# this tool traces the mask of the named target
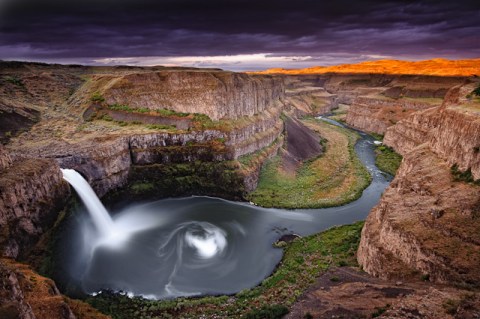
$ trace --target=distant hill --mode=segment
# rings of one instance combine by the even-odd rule
[[[305,74],[344,73],[364,73],[387,74],[401,74],[424,75],[449,76],[465,76],[480,75],[480,58],[476,59],[460,60],[450,60],[437,58],[436,59],[412,62],[413,61],[389,60],[380,60],[363,62],[355,64],[344,64],[332,66],[318,66],[302,69],[289,69],[275,68],[257,72],[250,72],[257,74],[288,74],[292,75]]]

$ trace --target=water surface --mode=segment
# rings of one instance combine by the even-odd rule
[[[284,234],[294,233],[304,236],[316,233],[335,225],[349,224],[366,218],[370,210],[378,201],[390,178],[379,170],[375,165],[373,138],[360,132],[361,138],[355,146],[355,151],[372,176],[372,183],[364,191],[360,199],[346,205],[332,208],[295,210],[267,209],[248,204],[207,197],[191,197],[160,200],[144,204],[134,204],[112,213],[115,226],[123,235],[117,238],[102,238],[87,214],[79,212],[63,235],[65,244],[61,262],[67,273],[67,285],[76,287],[87,293],[94,293],[104,289],[120,291],[155,299],[207,294],[231,294],[258,284],[272,272],[282,257],[282,250],[273,247],[272,243]]]

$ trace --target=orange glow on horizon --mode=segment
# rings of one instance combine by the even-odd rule
[[[426,75],[447,76],[467,76],[480,75],[480,58],[476,59],[458,60],[436,59],[412,62],[413,61],[389,60],[380,60],[363,62],[355,64],[345,64],[326,67],[320,66],[302,69],[287,69],[277,68],[256,72],[248,72],[254,74],[286,74],[290,75],[313,74],[338,73],[361,73],[384,74]]]

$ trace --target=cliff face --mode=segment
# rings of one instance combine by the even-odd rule
[[[121,186],[133,197],[139,188],[142,194],[151,190],[153,195],[214,194],[240,198],[244,191],[253,189],[256,185],[259,171],[265,159],[275,154],[282,142],[283,123],[281,116],[283,105],[280,101],[284,94],[283,79],[271,76],[257,76],[210,70],[171,70],[163,68],[101,68],[52,66],[20,63],[0,70],[0,82],[8,75],[12,83],[0,83],[0,112],[7,110],[13,114],[20,114],[32,121],[18,121],[18,134],[0,130],[10,138],[1,141],[7,145],[0,148],[0,245],[2,256],[24,258],[45,232],[52,227],[70,194],[70,187],[63,181],[60,168],[72,168],[81,172],[100,197]],[[0,318],[6,312],[25,318],[74,318],[74,309],[65,305],[64,297],[59,295],[53,283],[45,283],[49,290],[31,291],[30,283],[22,281],[23,274],[7,268],[0,262],[1,277],[7,279],[0,288]],[[115,103],[128,105],[129,110],[122,110],[124,117],[115,118],[108,112],[100,117],[82,117],[86,111],[93,114],[101,106],[113,112],[108,106]],[[168,121],[158,122],[156,116],[165,113],[166,120],[183,121],[187,125],[172,127]],[[255,160],[251,165],[242,166],[236,159],[250,153]],[[92,101],[92,96],[97,93],[106,101],[100,103]],[[191,115],[160,111],[156,110],[183,112]],[[143,123],[144,117],[155,121]],[[209,117],[195,115],[191,113],[203,113]],[[153,112],[144,112],[145,107]],[[3,308],[4,300],[8,309]]]
[[[89,319],[108,319],[109,317],[101,314],[90,306],[79,301],[75,302],[61,295],[54,282],[47,278],[40,276],[27,266],[8,259],[0,259],[0,314],[2,318],[35,319],[47,318],[68,319],[82,318]]]
[[[291,110],[291,114],[302,116],[306,114],[317,115],[331,112],[341,105],[348,105],[345,121],[351,126],[361,130],[382,134],[391,126],[415,112],[442,105],[444,99],[453,99],[451,87],[460,86],[469,80],[465,77],[444,77],[382,74],[319,74],[317,75],[307,75],[287,76],[285,81],[286,89],[284,103],[287,110]]]
[[[452,101],[446,103],[441,107],[428,110],[414,114],[387,130],[384,140],[385,144],[392,147],[399,153],[404,155],[420,144],[427,143],[431,150],[450,165],[457,164],[460,170],[463,171],[470,169],[474,179],[480,179],[480,153],[478,150],[480,146],[480,122],[478,114],[474,105],[462,104],[458,97]],[[471,85],[467,85],[468,89],[463,91],[471,91]],[[458,88],[454,88],[453,91],[458,93]]]
[[[390,79],[388,83],[377,87],[369,93],[357,96],[352,99],[350,108],[348,112],[346,120],[349,125],[362,130],[373,132],[380,134],[384,134],[388,128],[417,111],[425,110],[434,107],[440,106],[447,93],[451,88],[464,82],[464,78],[448,78],[403,76]],[[385,81],[389,78],[386,76]]]
[[[6,169],[12,165],[12,161],[10,156],[8,152],[4,149],[2,145],[0,143],[0,171]]]
[[[159,72],[139,73],[117,76],[100,75],[93,77],[91,82],[86,84],[88,88],[83,94],[99,92],[103,95],[108,104],[116,104],[128,105],[134,108],[145,108],[153,110],[166,109],[187,113],[204,113],[214,120],[225,118],[235,119],[244,116],[252,116],[269,109],[274,102],[283,96],[284,89],[282,77],[266,76],[259,76],[227,72],[182,71],[161,71]]]
[[[384,278],[391,278],[415,275],[419,279],[421,275],[433,281],[477,286],[480,281],[480,275],[477,270],[480,259],[480,242],[478,221],[480,209],[480,197],[479,186],[453,181],[449,166],[429,149],[429,145],[423,144],[406,154],[396,177],[384,194],[380,202],[370,213],[364,227],[358,253],[358,261],[368,273]]]
[[[347,114],[346,120],[349,125],[366,131],[380,134],[384,134],[387,128],[395,124],[401,119],[417,111],[426,109],[440,105],[441,100],[430,103],[420,101],[405,99],[398,100],[392,99],[382,96],[365,97],[361,96],[356,98],[355,98]]]
[[[58,166],[53,160],[43,159],[32,159],[13,163],[8,169],[0,171],[0,224],[2,231],[0,235],[0,245],[3,256],[16,257],[25,255],[42,234],[53,225],[57,217],[57,213],[64,205],[69,193],[69,187],[63,180]]]
[[[362,233],[362,237],[358,253],[359,262],[367,272],[384,278],[415,275],[435,281],[477,287],[480,282],[477,267],[480,261],[480,227],[478,221],[480,209],[480,187],[472,182],[480,178],[479,166],[480,156],[478,149],[480,142],[480,103],[465,97],[467,92],[471,92],[473,85],[467,84],[466,88],[462,86],[452,88],[447,94],[446,100],[443,106],[422,111],[413,114],[388,129],[383,142],[405,156],[394,180],[384,194],[380,202],[370,213]],[[465,173],[459,177],[455,175],[459,171]],[[457,172],[452,168],[454,164],[457,168]]]

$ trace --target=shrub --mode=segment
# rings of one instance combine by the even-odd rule
[[[110,116],[106,114],[105,113],[102,117],[103,120],[108,121],[113,121],[113,118]]]
[[[460,301],[458,300],[447,299],[442,305],[445,310],[447,314],[453,315],[456,314],[457,310],[460,305]]]
[[[472,95],[473,94],[477,96],[480,96],[480,86],[477,87],[477,88],[472,91]]]
[[[7,82],[13,84],[17,86],[24,87],[24,84],[22,80],[16,77],[8,77],[4,80]]]
[[[471,168],[470,168],[463,172],[459,169],[457,164],[454,164],[451,168],[451,173],[453,176],[453,180],[456,181],[461,181],[478,185],[480,185],[480,179],[476,180],[474,178],[471,172]]]
[[[380,316],[387,311],[387,310],[390,306],[390,304],[388,304],[384,307],[376,307],[375,310],[376,308],[375,312],[372,313],[371,318],[375,318]]]
[[[93,102],[101,103],[105,102],[105,98],[98,92],[96,92],[92,95],[91,100]]]
[[[263,307],[259,309],[255,309],[246,314],[243,318],[246,319],[279,319],[289,312],[287,307],[286,307],[282,305],[270,305],[268,306],[263,306]]]

